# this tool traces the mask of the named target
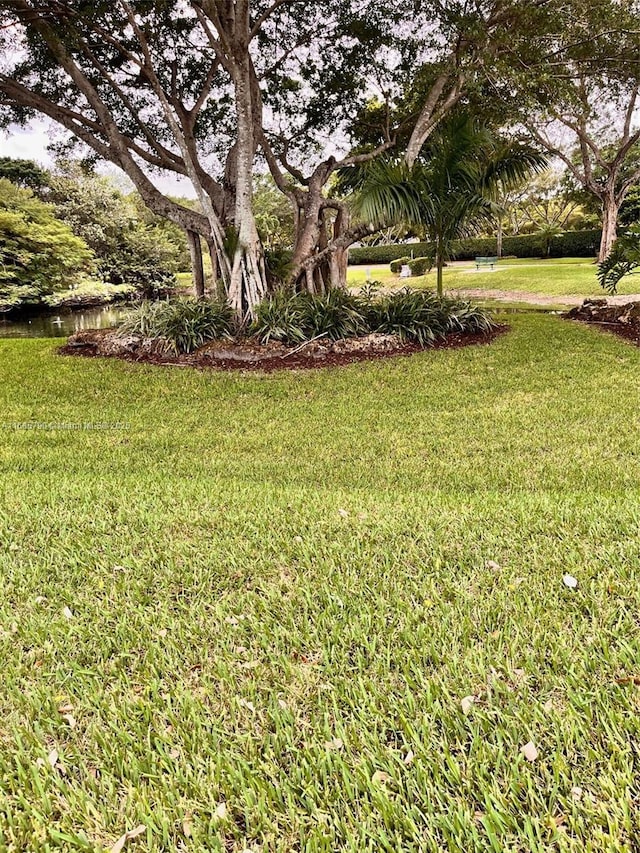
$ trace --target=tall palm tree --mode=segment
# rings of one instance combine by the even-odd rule
[[[475,235],[483,225],[490,224],[496,215],[498,194],[523,183],[533,172],[542,170],[546,164],[545,156],[523,144],[505,139],[466,115],[457,115],[442,124],[425,145],[421,157],[411,170],[399,159],[380,159],[344,175],[345,183],[352,188],[355,209],[363,220],[381,225],[400,224],[422,227],[434,245],[433,260],[437,270],[437,295],[443,294],[443,267],[451,255],[453,241]]]

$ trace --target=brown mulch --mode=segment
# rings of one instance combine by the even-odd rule
[[[633,324],[626,324],[611,322],[601,322],[579,318],[566,318],[568,319],[598,328],[599,330],[613,334],[627,341],[631,344],[640,347],[640,326]]]
[[[144,352],[120,353],[116,355],[106,356],[89,346],[78,347],[67,344],[59,348],[57,352],[62,355],[92,358],[117,358],[133,363],[143,363],[157,366],[190,367],[203,370],[208,369],[227,371],[257,371],[269,373],[281,370],[306,370],[347,365],[367,361],[410,356],[427,350],[452,349],[476,345],[487,345],[509,330],[509,326],[503,323],[490,332],[474,334],[452,334],[428,348],[412,343],[399,344],[396,348],[384,351],[360,351],[344,353],[328,352],[320,356],[305,355],[304,350],[289,355],[247,360],[216,358],[207,357],[206,349],[200,350],[188,355],[174,355],[170,353]]]

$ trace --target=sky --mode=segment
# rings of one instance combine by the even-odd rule
[[[54,160],[48,150],[49,143],[64,140],[68,135],[52,123],[45,120],[33,120],[24,128],[12,125],[7,132],[0,132],[0,156],[33,160],[47,169],[53,166]],[[150,178],[162,192],[175,196],[195,197],[195,193],[189,181],[170,174],[162,175],[155,173],[150,174]],[[99,172],[110,176],[123,188],[132,186],[122,171],[113,164],[105,164],[97,168]]]

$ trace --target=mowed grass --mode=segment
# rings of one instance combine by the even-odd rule
[[[496,271],[484,270],[476,271],[475,264],[456,264],[444,270],[444,285],[446,290],[472,289],[514,291],[554,297],[577,296],[588,296],[607,297],[597,281],[597,268],[593,262],[585,259],[561,259],[548,261],[529,259],[499,261]],[[348,282],[351,287],[362,287],[368,278],[379,281],[387,287],[436,287],[435,271],[423,277],[403,279],[391,272],[388,265],[351,266],[348,271]],[[622,280],[618,289],[619,294],[635,294],[640,288],[640,282],[631,276]]]
[[[640,351],[604,333],[546,315],[513,316],[513,330],[488,346],[436,352],[338,369],[264,376],[208,373],[57,356],[51,340],[0,341],[2,500],[0,514],[0,850],[39,852],[108,850],[125,831],[146,827],[125,851],[563,851],[638,851],[640,844],[638,801],[639,671]],[[127,430],[15,429],[12,423],[127,423]],[[520,750],[531,741],[538,753],[532,762]],[[563,585],[563,574],[576,576],[576,590]]]

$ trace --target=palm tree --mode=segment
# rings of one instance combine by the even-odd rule
[[[379,159],[345,176],[345,182],[354,191],[354,206],[362,220],[380,225],[399,224],[422,227],[434,245],[433,260],[437,270],[437,293],[441,296],[443,292],[443,267],[451,255],[453,241],[476,235],[482,226],[491,224],[498,209],[497,196],[524,182],[533,172],[542,170],[546,164],[546,157],[525,144],[505,139],[466,115],[457,115],[442,124],[425,145],[421,157],[410,170],[401,159]]]

